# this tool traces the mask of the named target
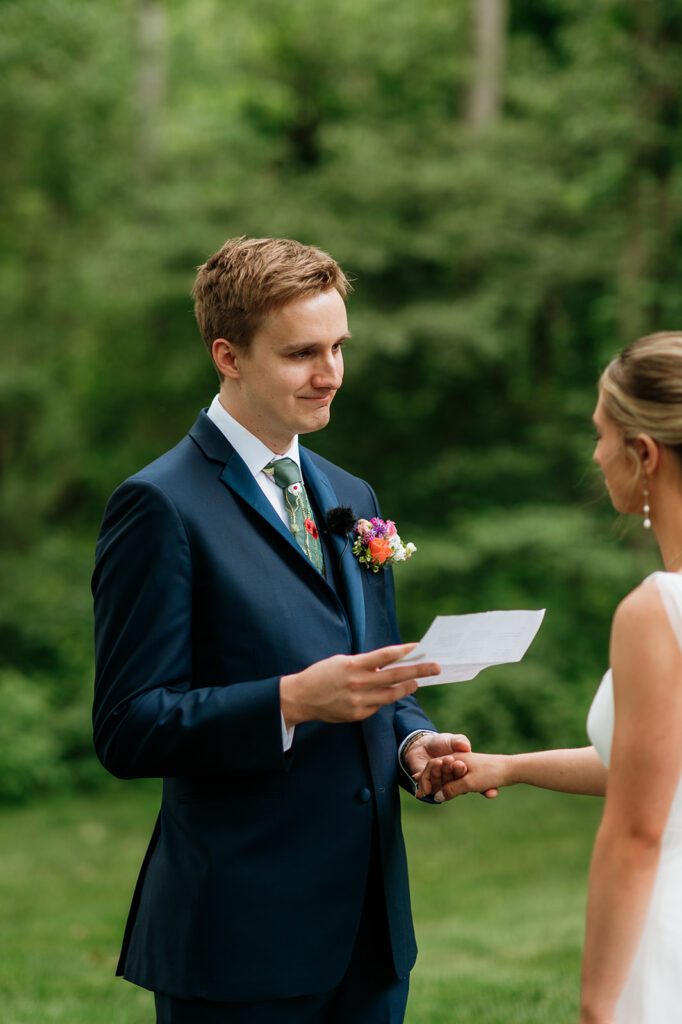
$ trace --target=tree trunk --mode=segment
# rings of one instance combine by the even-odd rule
[[[634,27],[632,39],[635,125],[629,166],[629,186],[626,193],[627,213],[627,229],[621,266],[621,293],[620,324],[625,340],[633,340],[640,334],[667,328],[665,307],[662,296],[675,279],[677,264],[673,257],[676,214],[672,193],[672,182],[677,160],[677,141],[682,125],[681,83],[677,55],[682,19],[682,14],[660,0],[633,0]]]
[[[467,120],[474,126],[483,126],[495,120],[501,113],[506,50],[506,33],[508,13],[508,0],[470,0],[473,25],[474,49],[473,68],[468,100]]]
[[[137,88],[137,103],[139,114],[139,164],[140,176],[144,179],[152,174],[157,163],[160,146],[160,124],[166,91],[167,14],[162,0],[137,0],[138,43],[139,49],[139,68]]]

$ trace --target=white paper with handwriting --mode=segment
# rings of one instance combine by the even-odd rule
[[[489,612],[436,617],[414,651],[400,661],[418,663],[435,660],[441,667],[440,675],[418,679],[419,686],[442,684],[473,679],[481,670],[494,665],[518,662],[522,659],[539,629],[546,609],[534,610],[489,611]]]

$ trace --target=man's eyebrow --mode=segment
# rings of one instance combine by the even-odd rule
[[[287,352],[293,352],[303,350],[309,348],[316,348],[320,346],[321,342],[308,342],[301,340],[285,346],[284,351]],[[342,335],[333,343],[336,344],[350,340],[352,336],[350,332]]]

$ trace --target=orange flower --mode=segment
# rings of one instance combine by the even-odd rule
[[[370,553],[374,561],[382,564],[392,555],[392,549],[387,539],[383,538],[373,538],[368,545]]]

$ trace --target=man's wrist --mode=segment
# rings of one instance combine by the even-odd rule
[[[417,730],[407,735],[402,742],[398,751],[398,759],[400,767],[409,780],[414,793],[418,787],[412,777],[412,773],[405,760],[405,754],[421,737],[431,735],[438,735],[434,730]]]
[[[400,745],[399,752],[399,758],[402,765],[406,771],[409,771],[407,765],[405,758],[411,747],[423,737],[426,736],[438,735],[434,730],[423,729],[415,731],[407,736]]]
[[[296,690],[297,674],[291,674],[286,676],[281,676],[279,686],[280,706],[283,722],[288,731],[305,720],[305,717],[302,712],[300,705],[296,698]]]

